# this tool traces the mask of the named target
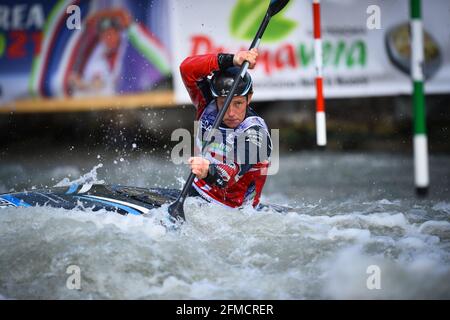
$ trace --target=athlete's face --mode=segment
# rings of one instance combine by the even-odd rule
[[[115,29],[111,27],[103,31],[100,36],[100,41],[101,41],[106,45],[108,52],[114,52],[119,48],[120,44],[120,32]]]
[[[248,94],[248,99],[244,96],[239,96],[233,97],[229,107],[226,112],[223,119],[223,123],[230,128],[236,128],[245,118],[247,106],[251,99],[252,94]],[[227,97],[217,97],[217,104],[219,111],[223,108],[226,98]]]

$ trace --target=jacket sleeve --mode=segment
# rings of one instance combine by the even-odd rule
[[[239,176],[242,176],[247,172],[255,165],[266,161],[270,162],[270,158],[272,150],[272,141],[270,135],[265,130],[258,126],[253,126],[245,130],[241,135],[242,140],[238,138],[235,144],[235,156],[240,166]]]
[[[192,56],[185,59],[180,66],[180,71],[183,82],[197,111],[197,115],[200,115],[205,107],[212,99],[207,86],[206,79],[207,76],[214,71],[221,70],[233,65],[233,56],[235,55],[219,53],[220,54],[209,54]]]
[[[207,176],[204,180],[207,183],[211,185],[215,185],[221,188],[224,188],[232,185],[235,181],[235,177],[239,171],[239,166],[235,163],[227,164],[222,163],[218,164],[210,164]]]

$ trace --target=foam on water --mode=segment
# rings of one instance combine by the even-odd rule
[[[445,212],[444,213],[450,214],[450,203],[448,202],[440,202],[433,206],[433,210]]]
[[[179,298],[206,299],[210,297],[221,299],[243,298],[258,299],[349,298],[392,298],[449,297],[450,260],[447,238],[443,243],[435,231],[448,228],[448,221],[430,221],[420,225],[411,224],[399,214],[377,213],[367,215],[364,228],[353,227],[354,216],[345,214],[337,216],[313,216],[295,213],[284,215],[273,212],[258,213],[249,208],[240,213],[189,199],[186,212],[188,222],[179,231],[169,232],[159,224],[159,219],[150,217],[122,216],[105,212],[70,211],[51,208],[5,209],[0,216],[2,246],[0,268],[1,295],[11,298]],[[81,268],[82,290],[66,289],[67,269],[72,264]],[[366,284],[368,276],[367,267],[377,265],[382,272],[381,290],[368,290]]]
[[[98,176],[97,170],[103,167],[103,163],[98,164],[92,168],[92,170],[78,178],[72,181],[71,181],[69,177],[66,177],[60,181],[54,186],[57,187],[62,187],[69,186],[74,183],[78,184],[91,183],[102,184],[106,183],[102,180],[99,180],[97,176]]]
[[[167,216],[167,205],[145,216],[123,216],[102,211],[56,209],[47,207],[27,208],[9,208],[0,210],[0,298],[114,299],[347,299],[450,298],[450,221],[448,200],[440,197],[419,201],[404,195],[404,185],[396,180],[402,190],[387,189],[373,193],[369,176],[348,175],[346,158],[335,155],[312,155],[302,160],[317,166],[309,175],[302,171],[295,171],[299,162],[297,157],[284,159],[284,168],[267,186],[264,201],[292,205],[296,211],[282,214],[269,210],[260,213],[249,207],[239,210],[231,210],[188,197],[185,206],[187,222],[178,230],[168,231],[160,224]],[[105,182],[127,181],[135,172],[106,166],[95,166],[87,176],[73,180],[79,183],[102,180],[94,173],[99,168],[110,174]],[[151,185],[155,178],[146,181],[140,172],[155,172],[166,166],[160,162],[145,163],[143,159],[136,159],[130,167],[138,171],[143,186]],[[77,265],[81,272],[81,290],[69,290],[66,285],[68,280],[67,267]],[[380,269],[380,289],[370,289],[368,283],[372,266]],[[284,169],[299,177],[283,193],[279,192],[286,182]],[[382,180],[393,174],[378,165],[371,174]],[[351,163],[361,173],[359,166],[370,166],[370,160],[361,155]],[[344,186],[348,178],[357,185],[358,194],[353,186],[347,185],[334,194],[326,193],[325,189]],[[447,176],[438,171],[434,181]],[[393,162],[397,172],[396,162],[390,157],[381,163]],[[344,166],[343,177],[336,166]],[[161,173],[168,176],[177,170]],[[278,191],[277,196],[271,197],[272,191]],[[333,179],[323,179],[333,173]],[[170,183],[178,184],[174,176]],[[313,171],[322,170],[323,176]]]

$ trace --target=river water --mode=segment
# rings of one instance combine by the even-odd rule
[[[165,212],[165,208],[158,209],[150,216],[122,216],[105,212],[73,211],[45,207],[4,209],[0,211],[0,298],[7,299],[35,298],[40,299],[371,299],[450,298],[450,156],[432,156],[430,160],[431,180],[430,196],[423,200],[414,197],[412,159],[408,155],[312,152],[281,154],[279,174],[269,176],[262,201],[293,207],[295,211],[287,213],[256,212],[249,207],[239,211],[225,209],[193,199],[188,199],[185,208],[187,222],[180,230],[168,232],[157,221]],[[3,158],[0,167],[0,192],[19,191],[35,187],[60,185],[76,180],[146,187],[181,187],[188,173],[186,167],[173,165],[166,157],[142,153],[138,149],[122,155],[72,151],[50,157]],[[73,267],[79,272],[79,282],[73,280]],[[81,285],[79,289],[73,288],[73,283]]]

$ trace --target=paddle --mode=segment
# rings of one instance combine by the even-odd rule
[[[237,87],[244,76],[249,66],[249,62],[245,61],[241,66],[239,73],[234,80],[233,86],[227,96],[223,107],[220,111],[216,118],[212,128],[208,133],[205,141],[210,141],[212,137],[213,132],[218,129],[229,106],[232,100]],[[258,48],[260,41],[271,18],[285,7],[289,0],[271,0],[269,6],[249,49]],[[168,210],[172,221],[184,221],[185,218],[183,206],[189,190],[196,176],[191,172],[177,200],[169,206]]]

